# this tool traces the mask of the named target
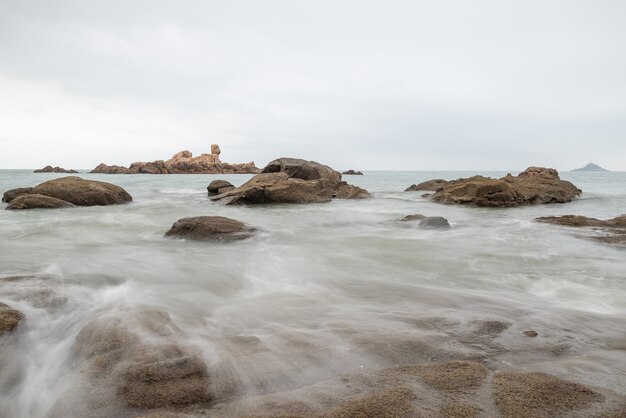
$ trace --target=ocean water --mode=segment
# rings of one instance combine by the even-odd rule
[[[581,237],[586,231],[532,222],[538,216],[576,214],[606,219],[626,213],[626,172],[564,172],[560,175],[583,189],[583,197],[571,203],[507,209],[493,209],[440,205],[420,197],[421,192],[402,192],[409,185],[433,178],[453,179],[478,174],[501,177],[500,172],[366,172],[364,176],[345,176],[344,180],[370,190],[374,197],[364,200],[338,200],[322,205],[221,206],[208,200],[205,187],[214,179],[226,179],[239,186],[251,176],[245,175],[100,175],[81,173],[82,177],[121,185],[134,197],[132,204],[59,210],[0,211],[0,300],[25,313],[26,320],[15,347],[0,357],[3,373],[0,369],[0,417],[44,417],[76,384],[70,362],[71,347],[80,329],[95,318],[143,309],[163,310],[182,331],[186,343],[198,348],[210,369],[226,362],[251,393],[292,389],[360,370],[375,370],[411,361],[430,361],[445,357],[441,353],[484,359],[494,369],[536,370],[626,395],[626,250]],[[235,218],[260,230],[251,240],[228,243],[196,242],[166,239],[163,235],[180,217],[218,215]],[[35,185],[60,174],[35,174],[27,170],[0,170],[0,191]],[[451,230],[421,230],[413,223],[398,222],[404,216],[417,213],[448,218]],[[488,341],[470,337],[477,321],[499,321],[509,327]],[[263,357],[224,343],[235,337],[255,337],[264,344]],[[428,344],[428,349],[394,354],[375,345],[382,340],[399,346],[409,341]],[[536,339],[523,336],[525,329],[538,331]],[[3,280],[15,275],[32,277],[24,280]],[[43,294],[47,303],[37,303]]]

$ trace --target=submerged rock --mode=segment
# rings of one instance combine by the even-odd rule
[[[420,221],[426,218],[426,216],[421,214],[411,214],[413,215],[408,215],[401,219],[401,221],[407,222],[412,221]]]
[[[604,220],[576,215],[565,215],[563,216],[542,217],[534,219],[535,221],[545,223],[579,228],[586,227],[591,227],[604,233],[603,235],[590,235],[586,237],[593,240],[609,244],[618,245],[626,245],[626,215],[622,215],[611,219]]]
[[[431,217],[426,217],[419,222],[419,227],[423,229],[449,229],[450,225],[447,219],[443,217],[439,216],[435,216]]]
[[[103,205],[120,204],[132,201],[132,198],[122,187],[109,183],[91,180],[86,180],[76,176],[71,176],[47,181],[33,188],[32,193],[39,194],[60,199],[78,206],[86,206]]]
[[[24,194],[32,193],[33,187],[28,187],[30,188],[18,188],[9,190],[3,193],[2,202],[10,203],[12,200]]]
[[[166,231],[165,237],[181,238],[193,240],[207,240],[228,241],[246,239],[253,235],[254,229],[239,221],[221,216],[202,216],[181,219],[174,223],[170,230]]]
[[[5,304],[0,302],[0,336],[13,330],[18,326],[25,316],[20,312],[21,311],[16,310]]]
[[[49,209],[54,208],[63,208],[74,207],[74,205],[66,201],[40,194],[24,194],[12,200],[6,208],[8,210],[17,210],[26,209],[45,208]]]
[[[513,207],[527,205],[557,203],[564,203],[572,201],[583,192],[568,181],[561,180],[556,170],[548,168],[530,167],[517,176],[508,175],[499,179],[490,178],[479,176],[451,181],[446,185],[436,191],[430,198],[436,202],[448,204],[470,204],[487,207]]]
[[[450,182],[442,179],[432,179],[434,180],[430,180],[417,184],[413,184],[404,191],[436,191],[445,186]]]
[[[327,202],[335,198],[348,199],[369,197],[369,193],[364,189],[350,185],[341,180],[341,174],[327,166],[311,161],[289,158],[281,158],[271,162],[257,175],[241,186],[216,196],[212,200],[228,204],[250,203],[254,204],[263,203],[320,203]]]
[[[54,167],[53,167],[49,165],[41,169],[34,170],[34,173],[63,173],[74,174],[79,172],[73,169],[67,170],[58,166]]]
[[[234,188],[234,187],[230,182],[223,180],[214,180],[207,186],[207,190],[209,195],[215,195],[219,194],[219,190],[221,189],[228,188]]]

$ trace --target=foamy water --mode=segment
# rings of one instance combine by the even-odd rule
[[[393,366],[398,360],[373,355],[367,344],[359,345],[360,337],[441,339],[438,350],[483,355],[493,367],[543,371],[626,394],[626,250],[582,238],[577,230],[532,222],[538,216],[576,214],[608,219],[626,212],[626,173],[560,173],[583,190],[583,198],[568,204],[506,209],[491,209],[440,205],[421,198],[419,192],[402,192],[409,185],[433,178],[451,179],[477,174],[500,176],[507,173],[418,172],[368,172],[363,176],[344,176],[347,181],[372,191],[372,199],[308,205],[222,206],[208,201],[205,188],[212,179],[226,179],[239,186],[251,176],[243,175],[80,175],[85,178],[107,181],[123,186],[135,199],[128,205],[50,210],[0,211],[0,277],[27,275],[33,278],[0,282],[0,300],[25,313],[26,320],[14,347],[0,347],[0,417],[43,417],[69,392],[76,381],[69,364],[69,351],[81,327],[98,317],[138,309],[157,309],[167,312],[190,344],[199,348],[208,365],[235,364],[230,370],[254,392],[287,390],[359,370]],[[237,219],[260,229],[254,239],[229,243],[192,242],[164,239],[163,234],[180,217],[218,214]],[[499,350],[462,340],[474,320],[496,320],[512,324],[498,339]],[[0,191],[33,185],[62,175],[0,170]],[[446,217],[453,228],[447,231],[423,230],[398,220],[413,213]],[[257,336],[267,348],[260,363],[223,341],[240,336]],[[415,358],[426,362],[438,353],[415,353]],[[540,334],[534,339],[522,336],[522,331],[532,329]]]

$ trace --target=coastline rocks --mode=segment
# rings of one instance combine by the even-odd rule
[[[234,188],[234,187],[230,182],[223,180],[214,180],[207,186],[207,190],[209,195],[216,195],[220,193],[219,190],[222,189],[230,188]],[[226,191],[228,190],[223,190]]]
[[[8,210],[20,210],[24,209],[47,208],[47,209],[54,208],[63,208],[74,207],[74,205],[66,201],[40,194],[25,194],[20,196],[19,196],[11,201],[6,208]]]
[[[414,184],[404,190],[408,192],[411,191],[436,191],[443,187],[445,187],[449,182],[445,180],[441,179],[433,179],[418,184]]]
[[[347,199],[369,197],[369,193],[364,189],[350,185],[341,180],[341,174],[327,166],[312,161],[290,158],[281,158],[271,162],[257,175],[241,186],[212,198],[213,201],[219,201],[226,204],[233,204],[248,203],[252,204],[267,203],[319,203],[328,202],[334,198]]]
[[[103,205],[120,204],[132,201],[132,198],[122,187],[104,182],[83,179],[75,176],[69,176],[44,182],[32,189],[32,194],[39,194],[60,199],[78,206],[90,206]]]
[[[581,194],[581,190],[571,183],[560,179],[557,171],[553,169],[537,167],[530,167],[515,177],[509,174],[499,179],[477,176],[451,181],[446,185],[436,191],[430,198],[435,202],[447,204],[471,204],[484,207],[515,207],[525,205],[560,203],[570,202]]]
[[[439,216],[434,216],[430,217],[426,217],[419,222],[419,228],[424,229],[449,229],[450,225],[447,219],[443,217]]]
[[[211,145],[211,154],[202,154],[195,158],[190,151],[186,150],[181,151],[175,154],[167,161],[162,160],[158,160],[151,162],[132,162],[128,168],[115,165],[110,166],[106,164],[101,163],[89,173],[114,174],[256,174],[260,172],[253,162],[235,164],[223,163],[219,157],[221,150],[217,144]]]
[[[622,215],[608,220],[603,220],[575,215],[566,215],[562,216],[542,217],[534,219],[538,222],[578,228],[583,227],[591,227],[606,233],[603,235],[594,235],[586,237],[594,240],[608,244],[621,245],[626,245],[626,215]]]
[[[74,174],[79,172],[77,171],[72,169],[68,170],[65,169],[57,166],[53,167],[49,165],[48,165],[41,169],[34,170],[34,173],[61,173]]]
[[[2,202],[10,203],[11,201],[21,195],[25,194],[32,193],[32,187],[28,187],[30,188],[18,188],[9,190],[3,193]]]
[[[16,310],[5,304],[0,302],[0,336],[13,330],[18,326],[25,316],[20,312],[21,311]]]
[[[170,230],[165,233],[165,237],[169,237],[205,241],[213,240],[220,241],[229,241],[246,239],[253,235],[254,229],[236,220],[219,216],[200,216],[181,219],[174,223]]]
[[[341,174],[346,175],[362,175],[364,174],[360,171],[356,171],[352,169],[345,171]]]

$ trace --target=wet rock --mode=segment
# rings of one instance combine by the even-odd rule
[[[547,168],[535,167],[530,167],[516,177],[509,175],[496,179],[479,176],[451,181],[433,194],[430,198],[436,202],[448,204],[469,204],[487,207],[513,207],[527,205],[570,202],[583,192],[568,181],[561,180],[556,170]]]
[[[202,216],[198,217],[183,218],[174,223],[172,227],[165,235],[167,237],[181,238],[193,240],[211,240],[226,241],[239,240],[251,237],[253,235],[254,229],[239,221],[221,216]]]
[[[11,201],[19,196],[26,194],[31,193],[33,188],[29,187],[30,188],[18,188],[9,190],[3,193],[2,202],[10,203]]]
[[[360,171],[356,171],[352,169],[345,171],[341,174],[346,175],[362,175],[364,174]]]
[[[493,394],[495,403],[504,418],[531,417],[546,417],[563,416],[568,412],[581,409],[595,402],[603,401],[604,397],[600,394],[582,385],[562,380],[550,375],[536,372],[532,373],[502,372],[495,374],[493,382]]]
[[[394,388],[393,389],[381,390],[365,395],[359,396],[354,399],[350,400],[343,405],[337,408],[328,415],[329,418],[359,418],[372,417],[383,418],[412,417],[417,418],[421,416],[418,411],[413,402],[415,395],[409,388]]]
[[[70,176],[47,181],[36,186],[32,191],[33,194],[39,194],[60,199],[78,206],[86,206],[103,205],[120,204],[132,201],[132,198],[122,187],[104,182],[90,180],[86,180],[76,176]]]
[[[537,337],[538,335],[538,333],[536,331],[532,330],[526,330],[528,331],[524,331],[523,334],[529,337]]]
[[[220,194],[219,190],[222,189],[230,187],[234,187],[230,182],[223,180],[214,180],[207,186],[207,190],[209,195],[215,195]]]
[[[426,216],[421,214],[411,214],[413,215],[408,215],[401,219],[401,221],[407,222],[412,221],[420,221],[426,218]]]
[[[449,182],[445,180],[441,179],[432,179],[434,180],[429,180],[418,184],[414,184],[404,190],[408,192],[411,191],[436,191],[447,185]]]
[[[49,165],[48,165],[41,169],[34,170],[34,173],[66,173],[71,174],[78,173],[78,171],[72,169],[68,170],[65,169],[57,166],[53,167]]]
[[[74,207],[74,205],[66,201],[40,194],[23,194],[14,199],[7,205],[6,209],[9,210],[33,209],[40,208],[45,209]]]
[[[271,162],[263,169],[262,173],[255,176],[241,186],[216,196],[212,200],[228,204],[249,203],[253,204],[266,203],[320,203],[327,202],[334,198],[350,199],[368,197],[369,193],[365,190],[341,181],[341,174],[327,166],[311,161],[289,158],[282,158]]]
[[[562,216],[539,217],[534,220],[538,222],[574,227],[595,227],[618,228],[626,228],[626,215],[622,215],[611,219],[605,220],[576,215],[566,215]]]
[[[235,189],[235,186],[228,186],[218,189],[218,190],[216,194],[218,195]]]
[[[20,311],[16,310],[5,304],[0,302],[0,336],[1,336],[15,329],[20,323],[24,319],[24,315]]]
[[[450,225],[447,219],[443,217],[437,216],[432,217],[426,217],[419,222],[419,228],[426,229],[449,229]]]

